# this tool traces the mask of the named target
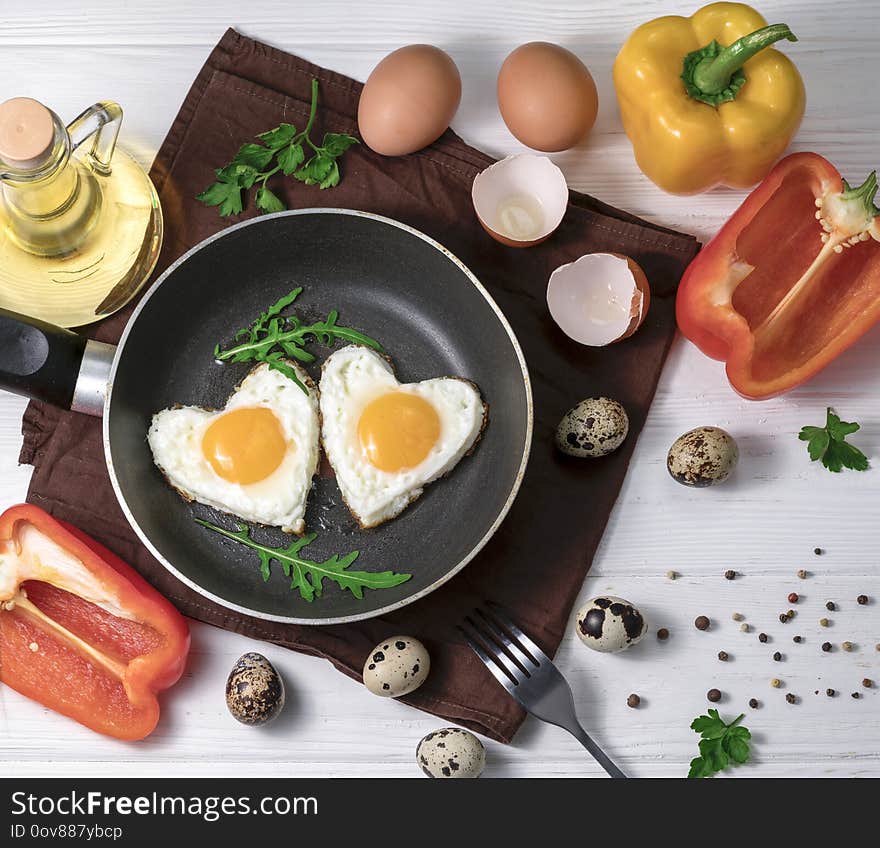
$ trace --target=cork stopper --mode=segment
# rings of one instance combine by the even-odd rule
[[[26,170],[34,169],[44,162],[54,143],[55,129],[52,113],[44,105],[33,99],[20,97],[8,100],[0,105],[0,159],[8,165]]]

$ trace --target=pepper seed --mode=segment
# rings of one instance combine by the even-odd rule
[[[736,576],[736,571],[729,569],[724,572],[725,579],[730,580],[734,580]]]
[[[718,689],[714,688],[707,691],[707,699],[711,702],[716,703],[720,701],[722,697],[722,693]]]
[[[857,603],[860,605],[867,605],[869,600],[867,596],[863,594],[862,594],[857,597]]]
[[[673,570],[670,570],[665,573],[668,580],[675,580],[678,576],[677,572]]]
[[[749,632],[750,630],[750,625],[747,623],[743,622],[740,626],[740,630],[743,632]],[[876,650],[880,651],[880,644],[879,643]]]
[[[851,697],[855,699],[859,699],[861,696],[860,692],[854,691],[856,692],[852,692]]]
[[[656,635],[657,635],[658,640],[663,641],[667,640],[669,636],[669,630],[666,628],[659,628]]]
[[[844,641],[841,646],[843,650],[847,652],[851,652],[854,647],[853,643],[848,641]]]
[[[634,709],[639,707],[640,703],[640,695],[633,693],[628,696],[627,701],[627,706]]]
[[[818,556],[822,555],[824,552],[822,548],[817,547],[815,548],[814,549],[814,554]]]
[[[826,689],[826,695],[829,697],[835,697],[836,693],[834,689],[833,688],[830,688]]]
[[[724,662],[728,661],[729,657],[728,653],[722,650],[723,651],[719,651],[718,656],[717,654],[719,660],[723,662]]]
[[[762,632],[763,633],[759,633],[758,638],[759,642],[763,643],[767,643],[769,636],[768,638],[767,634]]]
[[[797,593],[793,592],[788,595],[788,601],[793,604],[797,603],[799,599],[799,595]]]
[[[874,684],[872,680],[868,678],[864,678],[862,681],[862,686],[865,688],[872,688]]]
[[[757,709],[759,707],[759,703],[757,699],[753,698],[751,698],[748,703],[749,707],[753,709]]]
[[[793,637],[793,642],[797,643],[801,643],[803,640],[802,636],[798,635],[797,635]]]
[[[710,626],[710,619],[703,615],[696,617],[694,623],[695,627],[699,630],[704,631],[708,630]]]
[[[808,573],[805,569],[802,569],[798,570],[797,575],[800,579],[806,579],[808,575]]]
[[[779,616],[779,621],[784,624],[788,622],[789,620],[789,615],[786,613],[781,613]]]
[[[771,687],[776,688],[780,688],[781,684],[781,680],[777,678],[773,678],[770,682]]]
[[[795,704],[797,701],[797,696],[792,693],[787,693],[785,697],[787,702],[790,704]]]
[[[824,642],[821,646],[822,651],[825,652],[831,652],[832,650],[832,644],[829,642]]]
[[[741,613],[737,612],[732,613],[732,620],[737,621],[742,621],[744,617]]]
[[[782,656],[781,652],[777,651],[773,653],[773,660],[778,662],[782,660]]]
[[[827,610],[832,611],[836,610],[836,604],[832,601],[828,601],[825,605]]]
[[[827,618],[823,618],[819,620],[819,622],[820,626],[824,627],[828,627],[830,623],[828,619]]]

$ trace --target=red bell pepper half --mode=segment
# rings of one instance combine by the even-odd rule
[[[61,523],[36,506],[19,504],[0,514],[0,680],[22,694],[101,733],[124,740],[139,740],[154,730],[160,715],[157,692],[174,684],[183,672],[190,639],[187,623],[176,609],[121,559],[77,529]]]
[[[748,399],[764,399],[783,393],[808,380],[856,341],[880,318],[880,210],[873,204],[877,186],[876,172],[853,190],[829,161],[814,153],[796,153],[781,160],[688,267],[679,288],[676,306],[679,329],[707,355],[725,361],[728,378],[735,390]]]

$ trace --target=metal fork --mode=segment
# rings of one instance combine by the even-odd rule
[[[585,731],[577,719],[571,688],[563,676],[546,654],[503,613],[497,604],[487,602],[488,609],[478,608],[458,626],[468,644],[504,688],[530,713],[543,721],[564,728],[581,743],[612,778],[626,778],[625,774],[618,768]]]

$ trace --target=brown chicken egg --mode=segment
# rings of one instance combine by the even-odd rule
[[[545,152],[558,152],[574,146],[588,134],[595,121],[598,108],[598,96],[594,81],[588,69],[573,53],[557,45],[545,42],[532,42],[518,47],[504,61],[497,80],[497,94],[500,111],[508,128],[517,139],[528,147]]]
[[[417,44],[401,48],[389,54],[374,68],[363,89],[358,106],[358,126],[363,141],[375,152],[388,156],[406,155],[421,149],[435,141],[448,127],[458,107],[461,96],[461,78],[455,63],[445,52],[431,45]]]

